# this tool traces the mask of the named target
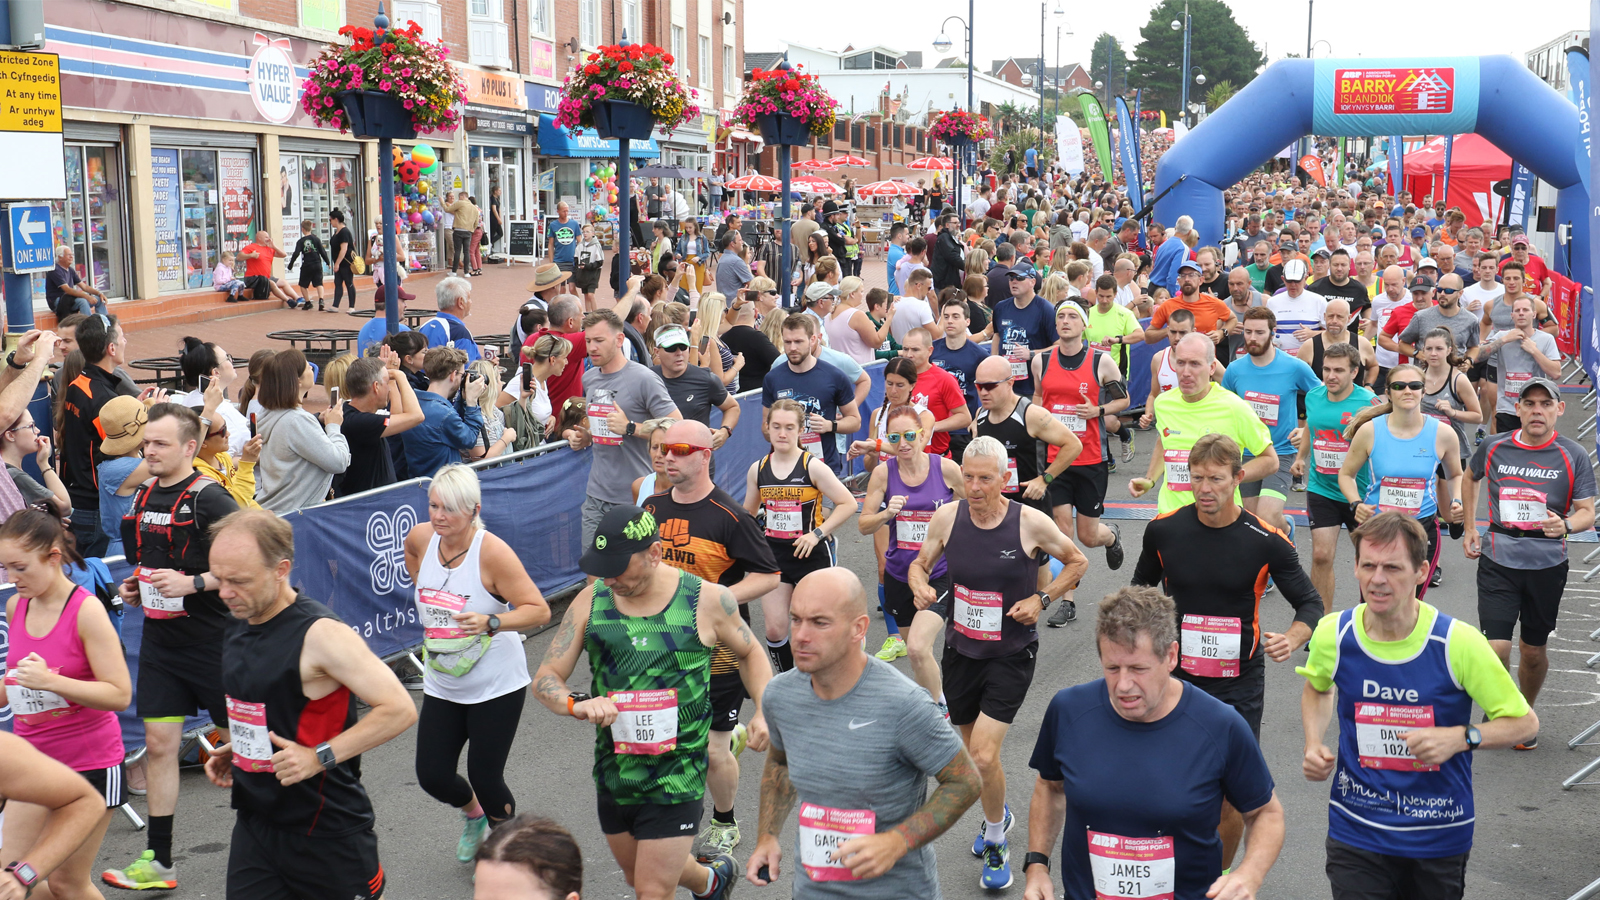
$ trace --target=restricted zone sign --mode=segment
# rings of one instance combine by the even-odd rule
[[[0,51],[0,158],[10,161],[0,168],[0,200],[39,200],[66,199],[63,151],[62,93],[59,56],[52,53],[17,51]]]

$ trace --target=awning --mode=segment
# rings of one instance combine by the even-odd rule
[[[732,129],[728,134],[729,140],[745,142],[756,144],[758,150],[763,141],[760,136],[741,129]]]
[[[616,158],[620,151],[618,140],[603,139],[591,131],[581,130],[574,134],[556,123],[554,117],[549,115],[540,115],[538,131],[540,153],[547,156],[577,158]],[[660,158],[660,147],[653,138],[645,141],[632,141],[630,145],[630,158]]]

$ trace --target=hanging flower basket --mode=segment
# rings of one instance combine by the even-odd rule
[[[928,129],[928,137],[937,142],[963,148],[972,142],[986,140],[993,137],[993,132],[986,118],[961,110],[952,110],[942,114],[938,120]]]
[[[571,130],[595,128],[605,137],[649,138],[650,128],[642,134],[607,134],[602,128],[601,119],[606,118],[606,127],[629,126],[638,120],[629,107],[642,111],[652,125],[669,132],[697,118],[702,111],[689,101],[687,89],[673,68],[674,57],[652,44],[603,45],[566,79],[556,119],[558,124]]]
[[[592,104],[595,129],[601,138],[611,139],[649,140],[656,120],[648,108],[632,102],[623,100],[599,100]]]
[[[837,103],[822,87],[817,77],[803,72],[803,67],[754,70],[733,113],[734,120],[749,129],[758,130],[766,143],[784,146],[809,144],[811,136],[824,136],[834,128]]]
[[[302,84],[301,107],[318,125],[337,128],[363,138],[382,137],[409,139],[425,133],[453,130],[459,122],[459,107],[465,100],[466,86],[447,59],[450,50],[441,42],[429,42],[421,37],[421,27],[410,21],[405,26],[380,30],[343,26],[338,33],[350,42],[330,44],[310,66],[310,74]]]

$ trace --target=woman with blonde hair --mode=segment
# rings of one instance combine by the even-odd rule
[[[839,298],[824,322],[831,348],[844,353],[857,363],[865,364],[873,360],[887,333],[889,323],[885,322],[882,329],[875,327],[866,312],[866,286],[862,278],[850,275],[839,282]]]
[[[1044,279],[1038,295],[1053,308],[1068,297],[1070,285],[1065,274],[1059,273],[1052,273]]]
[[[347,353],[330,360],[324,367],[322,373],[322,383],[329,393],[330,401],[336,390],[341,397],[347,393],[344,386],[345,374],[349,367],[357,358],[353,353]]]
[[[992,260],[990,254],[980,248],[969,251],[964,267],[965,275],[972,275],[985,276]]]
[[[506,427],[504,415],[498,407],[498,399],[502,391],[501,369],[496,364],[484,358],[470,364],[469,370],[471,374],[481,377],[487,386],[475,405],[481,410],[483,424],[479,438],[474,447],[462,453],[463,461],[467,462],[501,456],[515,441],[518,435],[515,429]]]
[[[721,293],[710,291],[701,295],[691,329],[691,345],[689,349],[689,363],[709,369],[725,386],[734,383],[743,364],[720,340],[720,333],[724,326],[724,316],[726,309],[726,299]]]
[[[765,276],[755,276],[745,286],[745,298],[755,303],[755,311],[758,320],[764,320],[771,311],[776,308],[779,302],[779,293],[777,283],[772,279]]]
[[[764,316],[760,323],[759,330],[781,353],[783,347],[782,326],[787,316],[784,312],[780,310]]]

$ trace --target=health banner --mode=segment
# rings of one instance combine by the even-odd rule
[[[1429,65],[1418,67],[1416,59],[1314,59],[1313,134],[1377,134],[1389,133],[1432,134],[1470,133],[1476,130],[1479,95],[1479,60],[1475,57],[1430,58]]]
[[[1509,210],[1509,224],[1521,225],[1525,231],[1531,223],[1535,200],[1536,179],[1532,172],[1520,162],[1514,161],[1512,171],[1512,183],[1508,206]]]
[[[1115,105],[1119,131],[1119,155],[1128,194],[1136,209],[1143,208],[1145,201],[1142,176],[1138,158],[1139,132],[1133,121],[1125,98],[1118,96],[1115,101]]]
[[[1316,181],[1319,186],[1327,187],[1327,179],[1321,159],[1315,154],[1308,153],[1299,160],[1299,166],[1306,171],[1309,176]]]
[[[1442,181],[1443,189],[1434,195],[1435,202],[1444,201],[1448,206],[1450,175],[1453,149],[1454,135],[1446,135],[1444,150],[1444,159]]]
[[[1058,165],[1069,175],[1075,177],[1084,171],[1084,160],[1081,133],[1075,121],[1066,115],[1057,115],[1056,120],[1056,141],[1059,152]]]
[[[1096,97],[1090,93],[1079,94],[1080,106],[1086,120],[1095,154],[1103,178],[1107,183],[1112,180],[1113,166],[1105,115],[1105,111]]]
[[[1576,355],[1579,347],[1577,321],[1579,306],[1579,297],[1582,291],[1582,285],[1556,272],[1551,272],[1550,309],[1558,324],[1557,340],[1558,348],[1564,356]]]

